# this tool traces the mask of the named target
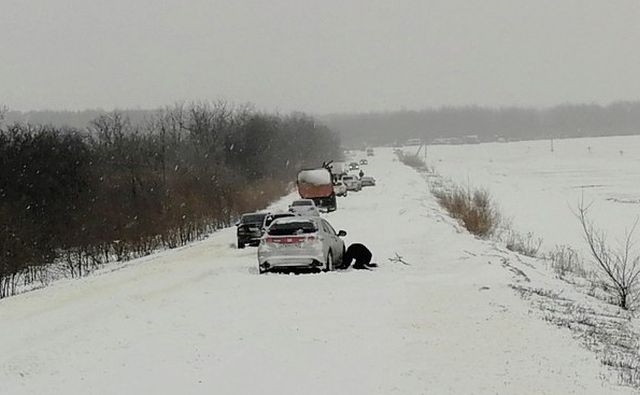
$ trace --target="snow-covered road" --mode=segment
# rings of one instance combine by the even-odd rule
[[[392,151],[380,149],[365,171],[378,179],[378,185],[340,199],[338,211],[326,216],[336,228],[348,230],[347,242],[361,241],[371,248],[380,267],[374,271],[353,271],[303,275],[257,274],[255,249],[235,250],[235,229],[224,230],[199,243],[134,261],[117,270],[79,280],[59,282],[47,288],[0,301],[0,394],[342,394],[553,393],[602,394],[628,391],[602,382],[602,368],[594,355],[580,347],[567,331],[562,331],[536,318],[509,285],[523,280],[502,264],[503,253],[490,242],[479,241],[459,230],[434,202],[421,175],[393,160]],[[398,252],[410,265],[387,260]],[[278,204],[284,205],[294,198],[293,194]]]

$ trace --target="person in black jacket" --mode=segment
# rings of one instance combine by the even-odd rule
[[[353,268],[356,269],[367,269],[371,267],[376,267],[377,265],[371,263],[372,253],[367,247],[360,243],[352,243],[347,249],[343,258],[343,263],[341,267],[343,269],[348,269],[354,259],[355,261]]]

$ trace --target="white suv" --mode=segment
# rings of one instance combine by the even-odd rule
[[[359,179],[356,177],[352,175],[342,176],[342,181],[345,185],[349,191],[359,191],[362,189],[362,185]]]
[[[318,216],[320,215],[319,211],[315,204],[313,200],[309,199],[301,199],[293,201],[289,208],[289,212],[297,215]]]

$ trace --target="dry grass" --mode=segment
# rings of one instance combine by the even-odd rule
[[[525,235],[509,229],[503,237],[503,241],[504,241],[507,249],[529,257],[537,257],[543,240],[530,232]]]
[[[399,160],[404,164],[418,170],[424,170],[424,171],[428,170],[427,165],[423,159],[415,155],[411,155],[407,154],[400,150],[396,150],[396,154]]]
[[[441,206],[445,208],[450,215],[461,222],[467,230],[473,234],[482,238],[488,238],[494,234],[500,222],[500,216],[488,192],[483,189],[465,189],[458,186],[453,186],[448,188],[434,189],[431,190]]]
[[[548,255],[548,259],[551,261],[551,268],[560,278],[564,278],[569,275],[573,275],[586,278],[588,274],[584,267],[579,255],[577,251],[568,245],[557,245],[552,252]]]

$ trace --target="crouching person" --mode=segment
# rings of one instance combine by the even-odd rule
[[[376,267],[377,265],[371,263],[372,253],[367,247],[362,244],[358,243],[352,243],[347,249],[344,256],[343,260],[342,269],[346,269],[350,267],[351,263],[355,260],[353,267],[355,269],[367,269],[371,267]]]

